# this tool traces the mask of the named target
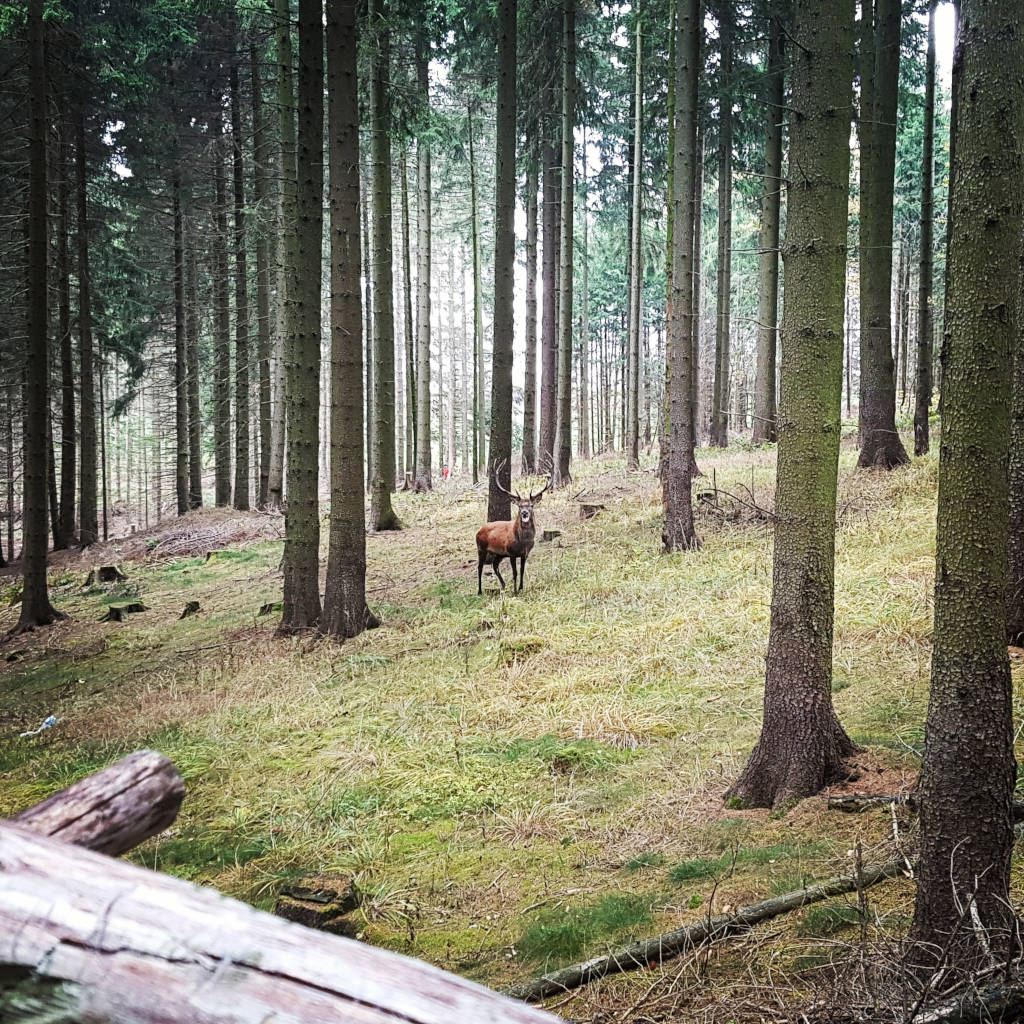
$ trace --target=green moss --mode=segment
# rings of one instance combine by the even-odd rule
[[[631,760],[635,755],[635,751],[610,747],[588,739],[574,740],[564,740],[550,734],[535,739],[515,739],[498,748],[490,747],[489,752],[509,762],[532,761],[544,762],[552,771],[564,772],[601,770]]]
[[[718,876],[730,870],[732,866],[763,865],[777,861],[822,852],[827,848],[826,843],[796,844],[785,843],[759,848],[742,848],[727,852],[716,858],[698,859],[683,862],[670,869],[669,877],[672,882],[679,883],[696,879]]]
[[[861,915],[856,907],[839,904],[834,905],[810,906],[803,911],[797,926],[797,933],[803,936],[825,938],[861,922]]]
[[[639,871],[649,867],[655,867],[660,866],[664,863],[664,858],[662,854],[651,852],[643,852],[626,862],[626,866],[629,871]]]

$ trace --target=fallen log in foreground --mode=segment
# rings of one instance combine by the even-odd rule
[[[13,820],[24,827],[40,834],[113,856],[126,852],[170,826],[176,817],[184,796],[183,781],[174,764],[160,753],[142,749],[132,754],[20,813]]]
[[[305,929],[203,888],[37,834],[20,824],[0,821],[0,1020],[22,1024],[29,1021],[88,1021],[92,1024],[258,1024],[269,1020],[277,1024],[554,1024],[553,1016],[421,962],[354,941]]]
[[[906,869],[903,861],[891,861],[879,866],[865,869],[859,875],[839,876],[820,884],[769,899],[740,909],[733,913],[714,916],[654,937],[642,940],[607,954],[552,972],[507,990],[511,997],[529,1002],[535,1002],[562,993],[606,976],[654,966],[699,945],[747,930],[759,923],[810,904],[862,889],[894,876]]]
[[[1020,1020],[1024,1012],[1024,989],[1004,984],[993,984],[964,994],[916,1014],[913,1018],[913,1024],[973,1024],[984,1021]]]

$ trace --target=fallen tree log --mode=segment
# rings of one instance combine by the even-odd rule
[[[609,953],[547,974],[509,989],[507,994],[517,999],[534,1002],[554,996],[609,975],[655,966],[692,948],[730,935],[746,931],[761,922],[814,903],[865,888],[901,873],[904,869],[903,861],[890,861],[882,865],[866,869],[858,875],[839,876],[820,884],[775,897],[740,909],[733,913],[716,915],[660,935],[639,941]]]
[[[37,833],[116,857],[167,828],[175,820],[184,796],[183,781],[174,764],[158,752],[143,749],[132,754],[20,813],[12,820]]]
[[[274,1024],[527,1024],[554,1024],[557,1018],[424,963],[351,940],[306,929],[190,883],[37,835],[18,823],[0,822],[0,1020],[88,1021],[92,1024],[255,1024],[273,1019]]]
[[[974,1024],[981,1021],[1020,1020],[1024,1010],[1024,988],[1003,984],[993,984],[980,989],[974,989],[918,1013],[912,1019],[912,1024]]]
[[[903,805],[914,811],[918,810],[918,803],[914,793],[900,793],[898,794],[868,795],[853,794],[836,796],[829,796],[827,805],[828,809],[852,813],[856,813],[876,807],[894,805],[899,806]],[[1014,822],[1024,822],[1024,800],[1014,800],[1012,809]]]

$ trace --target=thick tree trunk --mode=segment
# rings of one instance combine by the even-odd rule
[[[261,55],[253,45],[250,50],[253,132],[253,163],[254,197],[258,219],[255,242],[257,339],[258,376],[259,468],[258,507],[264,508],[268,505],[271,456],[272,420],[270,280],[270,265],[268,235],[268,163],[269,153],[261,71],[260,67]]]
[[[643,144],[643,48],[642,21],[638,11],[636,17],[635,39],[633,152],[629,273],[629,319],[627,345],[628,367],[626,429],[626,444],[627,468],[639,469],[639,422],[640,336],[643,271],[642,240]]]
[[[541,369],[538,468],[553,466],[557,414],[559,266],[560,260],[560,180],[557,149],[553,143],[547,141],[542,148],[543,165],[542,174],[542,272],[543,296],[541,334]],[[547,93],[551,109],[554,104],[554,94],[550,89]]]
[[[928,34],[925,83],[921,194],[920,251],[918,300],[918,328],[914,423],[915,455],[920,456],[928,453],[930,445],[929,434],[929,417],[933,388],[932,371],[933,299],[932,294],[934,195],[934,136],[936,57],[935,17],[938,0],[930,0],[928,10]]]
[[[416,386],[415,345],[411,275],[410,233],[406,151],[403,146],[400,158],[403,295],[404,308],[403,323],[405,354],[405,450],[406,484],[411,483],[415,465],[417,421],[416,404],[417,399]]]
[[[831,698],[836,490],[840,434],[844,284],[846,260],[849,123],[835,112],[850,110],[854,3],[848,0],[825,6],[814,0],[797,0],[792,105],[798,116],[791,121],[790,166],[802,168],[800,176],[790,181],[785,246],[786,297],[782,333],[782,366],[772,603],[761,738],[730,794],[748,806],[776,806],[814,794],[842,773],[844,758],[856,750],[836,717]]]
[[[693,422],[692,431],[692,449],[698,444],[699,403],[700,399],[699,372],[701,349],[703,270],[702,260],[704,171],[705,145],[704,131],[699,129],[696,146],[696,170],[693,187],[693,255],[692,320],[690,394],[690,416]],[[690,450],[693,476],[701,475],[696,463],[694,451]],[[701,60],[698,40],[698,61]]]
[[[287,370],[287,486],[288,498],[283,562],[284,590],[281,631],[293,632],[316,627],[321,613],[318,572],[320,532],[318,490],[321,276],[323,173],[323,33],[321,0],[299,0],[298,140],[295,245],[296,286],[288,301],[294,304],[295,336],[290,348]]]
[[[79,104],[76,128],[77,212],[77,228],[79,307],[80,434],[79,500],[80,504],[80,528],[79,539],[82,547],[88,547],[98,540],[97,495],[97,471],[96,406],[92,328],[87,187],[88,180],[84,109]]]
[[[515,237],[514,226],[516,163],[516,61],[517,57],[516,0],[497,0],[497,94],[495,212],[494,311],[492,350],[491,414],[488,462],[488,521],[510,520],[511,506],[507,491],[511,485],[512,425],[512,374],[513,370]]]
[[[371,140],[373,201],[372,208],[373,260],[372,266],[373,312],[373,429],[370,528],[375,532],[401,528],[390,497],[395,484],[395,377],[394,344],[391,159],[390,40],[386,19],[385,0],[372,0],[369,17],[376,22],[370,95],[372,126]]]
[[[235,266],[235,397],[234,409],[235,431],[234,482],[234,508],[248,511],[250,503],[250,460],[249,447],[250,427],[249,404],[249,327],[247,253],[243,153],[240,90],[237,62],[232,62],[230,70],[230,101],[233,181],[233,211]]]
[[[573,244],[575,179],[574,172],[574,136],[576,97],[576,0],[563,0],[562,152],[561,157],[561,219],[558,324],[559,336],[556,441],[554,480],[556,485],[567,486],[571,481],[570,465],[572,452],[572,388],[574,248]]]
[[[359,635],[369,622],[365,592],[366,557],[363,488],[363,370],[360,235],[359,135],[356,16],[357,0],[328,0],[326,33],[329,106],[328,128],[330,173],[331,301],[331,406],[330,410],[331,506],[328,563],[321,629],[328,635],[341,639]],[[374,69],[373,96],[374,114],[380,113],[377,75],[387,68],[388,42],[378,40],[380,62]],[[369,15],[371,23],[382,16],[383,0],[371,0]]]
[[[72,544],[75,536],[76,515],[75,510],[77,449],[74,369],[70,303],[70,258],[69,247],[70,225],[70,146],[66,139],[67,131],[66,124],[62,121],[58,149],[59,174],[58,196],[57,257],[58,321],[61,376],[61,445],[59,538],[55,539],[55,547],[66,549]],[[62,111],[66,98],[62,94]]]
[[[710,444],[714,447],[725,447],[728,442],[730,379],[732,201],[732,114],[733,94],[732,71],[733,49],[733,27],[727,5],[723,4],[719,16],[721,63],[719,102],[718,205],[719,222],[718,227],[717,302],[715,349],[714,386],[712,402]]]
[[[214,208],[215,226],[212,250],[212,261],[214,377],[213,386],[215,501],[218,508],[231,505],[231,373],[228,245],[227,205],[223,145],[223,124],[214,119],[213,126],[215,136],[212,155],[214,163]]]
[[[417,268],[417,421],[414,487],[418,491],[432,490],[431,399],[430,391],[431,369],[430,365],[431,325],[431,247],[432,241],[431,218],[432,193],[431,178],[431,158],[427,132],[422,132],[417,141],[417,161],[418,167],[417,194]],[[425,121],[429,119],[430,104],[429,87],[429,45],[425,28],[421,28],[416,38],[416,62],[417,90]]]
[[[769,22],[766,92],[764,173],[761,212],[758,288],[758,330],[754,406],[753,443],[767,443],[776,441],[776,362],[778,331],[778,306],[782,144],[782,124],[784,113],[783,31],[779,16],[773,15]]]
[[[675,84],[676,76],[676,28],[677,4],[670,4],[669,45],[667,76],[667,115],[668,127],[667,138],[665,275],[666,283],[665,312],[665,333],[664,390],[661,405],[661,426],[659,432],[659,455],[658,474],[661,482],[663,507],[667,507],[666,481],[670,439],[671,347],[670,336],[673,317],[674,218],[674,195],[676,108]],[[699,207],[694,210],[695,221],[700,218],[701,211]]]
[[[186,346],[185,271],[184,238],[181,177],[180,170],[175,169],[172,181],[173,233],[175,336],[175,481],[177,515],[184,515],[189,509],[189,482],[188,465],[189,447],[187,351]]]
[[[895,425],[896,384],[892,351],[891,288],[892,284],[893,198],[895,165],[901,10],[900,0],[874,0],[875,22],[872,32],[865,27],[862,66],[870,84],[862,93],[860,130],[861,142],[860,291],[861,448],[858,466],[890,469],[909,461]],[[871,3],[866,3],[865,19],[871,16]]]
[[[197,285],[197,265],[195,239],[186,216],[186,252],[185,279],[187,400],[189,443],[189,508],[201,508],[203,503],[202,488],[202,434],[199,375],[199,319]]]
[[[529,158],[525,182],[526,244],[525,345],[525,360],[522,471],[524,475],[536,472],[538,463],[537,454],[537,295],[538,204],[538,164],[537,157],[534,152]]]
[[[25,351],[25,417],[23,471],[23,594],[17,631],[28,630],[64,617],[53,608],[49,601],[46,576],[48,543],[47,522],[47,469],[48,425],[47,248],[46,79],[42,0],[31,0],[28,12],[29,76],[29,143],[27,339]]]
[[[664,522],[662,540],[666,552],[695,549],[699,544],[695,531],[692,500],[695,436],[695,415],[691,381],[697,370],[693,358],[697,316],[694,307],[694,277],[699,256],[694,246],[695,184],[697,177],[697,111],[700,70],[700,41],[704,33],[699,0],[677,0],[674,14],[675,38],[674,127],[672,161],[672,206],[673,240],[671,316],[669,320],[667,389],[668,421],[668,454],[663,481]]]
[[[1024,221],[1024,109],[1012,101],[1024,61],[1024,39],[1019,30],[1019,7],[1011,0],[965,0],[957,60],[960,64],[956,162],[951,176],[956,233],[951,237],[945,316],[946,341],[936,549],[936,577],[931,686],[920,780],[920,869],[911,937],[918,962],[937,969],[968,972],[1019,951],[1018,927],[1009,893],[1013,830],[1012,801],[1016,779],[1010,667],[1006,647],[1006,610],[1008,491],[1006,470],[1010,429],[1010,381],[1019,301],[1021,232]]]

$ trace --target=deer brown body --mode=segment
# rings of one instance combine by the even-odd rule
[[[518,508],[517,517],[508,521],[496,521],[485,524],[476,534],[476,542],[478,553],[478,595],[482,595],[482,573],[485,564],[490,564],[502,588],[506,586],[499,568],[501,562],[505,557],[511,561],[514,593],[521,591],[523,586],[526,560],[535,543],[535,527],[534,508],[551,485],[551,481],[536,495],[531,493],[528,498],[522,498],[516,493],[506,491]]]

